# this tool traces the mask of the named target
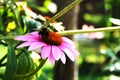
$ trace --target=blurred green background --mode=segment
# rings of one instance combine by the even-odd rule
[[[120,31],[113,31],[115,32],[93,33],[79,34],[75,35],[77,49],[80,53],[80,56],[79,56],[77,61],[78,65],[78,72],[79,80],[120,80]],[[57,11],[57,7],[59,7],[54,1],[50,0],[14,0],[13,2],[10,0],[0,0],[0,38],[1,36],[0,43],[0,77],[2,77],[5,70],[5,67],[7,59],[2,58],[8,53],[8,47],[6,42],[10,43],[15,49],[16,54],[19,58],[22,51],[27,54],[26,47],[25,49],[17,50],[15,48],[19,43],[12,40],[4,40],[4,37],[10,37],[24,34],[32,31],[33,30],[38,28],[42,23],[40,20],[28,18],[26,17],[32,16],[27,13],[25,13],[25,10],[29,9],[38,14],[45,16],[50,16],[50,17],[54,16]],[[120,4],[120,0],[83,0],[83,1],[79,6],[80,8],[77,23],[78,21],[78,28],[81,29],[91,29],[103,27],[108,27],[113,26],[120,25],[120,10],[119,12]],[[54,65],[53,65],[48,62],[44,65],[44,66],[42,70],[37,74],[36,75],[36,80],[53,80],[54,74]],[[28,6],[28,7],[24,9],[26,2]],[[28,54],[32,54],[29,51]],[[51,7],[52,4],[52,9]],[[114,23],[116,22],[117,24]]]

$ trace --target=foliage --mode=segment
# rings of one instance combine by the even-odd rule
[[[63,23],[57,23],[53,22],[53,21],[61,16],[69,10],[79,2],[82,0],[77,0],[74,2],[60,13],[52,19],[49,22],[49,17],[46,17],[46,18],[41,15],[37,14],[30,9],[27,5],[27,2],[23,1],[17,1],[7,0],[5,1],[1,1],[0,4],[0,25],[0,38],[1,36],[0,40],[1,46],[7,48],[6,52],[1,55],[0,65],[0,69],[3,71],[0,78],[4,80],[34,80],[38,78],[40,76],[41,72],[39,72],[39,71],[45,63],[47,59],[42,59],[42,57],[40,58],[40,53],[39,56],[38,54],[39,58],[35,59],[37,58],[30,56],[34,53],[31,51],[27,51],[26,48],[21,49],[17,49],[16,47],[21,42],[13,41],[14,37],[19,35],[28,34],[33,31],[41,29],[42,31],[41,27],[43,27],[43,29],[47,29],[42,25],[46,23],[46,27],[50,28],[48,29],[50,30],[55,29],[52,31],[63,30],[63,26],[60,25]],[[51,4],[52,1],[48,1],[46,0],[44,6],[45,8],[50,9],[51,6],[48,5]],[[65,49],[65,52],[68,52],[72,54],[69,54],[71,55],[67,54],[72,60],[76,60],[73,57],[71,57],[76,55],[73,55],[70,51]],[[54,60],[54,63],[57,58],[57,61],[60,57],[64,60],[64,64],[66,62],[65,55],[63,54],[61,55],[64,55],[64,59],[62,56],[55,55],[58,57]],[[62,41],[63,38],[58,34],[54,32],[53,31],[53,35],[57,36],[61,39],[60,44],[64,41]],[[66,43],[70,42],[70,45],[73,45],[69,39],[65,38],[64,37],[65,44],[66,42],[65,40],[69,41]],[[56,28],[52,28],[55,27],[57,26],[55,25],[60,26],[60,29]],[[51,47],[52,44],[44,43],[45,44]],[[41,41],[37,39],[36,39],[39,43]],[[40,40],[40,33],[38,37]],[[71,47],[71,51],[74,51],[72,48]],[[53,36],[53,38],[54,39],[50,38],[51,39],[55,41]],[[57,49],[59,48],[56,45]],[[36,35],[32,35],[33,37]],[[44,10],[39,9],[42,11]],[[64,46],[63,46],[64,48],[66,47]],[[55,12],[54,10],[53,13]],[[44,52],[47,54],[45,51]],[[51,61],[53,61],[52,59]],[[31,34],[30,35],[31,37]],[[57,42],[56,43],[57,45]],[[54,53],[54,50],[53,51]],[[51,51],[50,52],[51,54]],[[37,55],[37,52],[36,53]],[[43,55],[44,57],[44,54]],[[1,68],[2,67],[4,68]]]
[[[119,31],[113,31],[115,32],[110,32],[104,33],[104,38],[100,39],[94,38],[89,38],[90,35],[95,34],[95,33],[86,34],[82,35],[79,35],[79,38],[77,38],[79,42],[78,43],[80,53],[81,51],[81,56],[79,60],[80,65],[79,66],[79,76],[80,80],[118,80],[120,79],[119,76],[120,76],[119,71],[119,64],[120,62],[119,53],[120,47],[119,49],[120,37],[119,35],[120,33]],[[84,21],[84,25],[85,23],[89,25],[88,27],[92,26],[90,25],[94,25],[96,28],[105,26],[108,27],[115,25],[119,25],[120,21],[119,22],[120,18],[119,12],[116,10],[118,10],[120,6],[118,6],[120,3],[120,1],[118,0],[115,1],[111,0],[104,0],[92,1],[86,0],[88,1],[84,1],[81,7],[86,7],[80,11],[83,11],[83,15],[82,17]],[[97,37],[101,36],[99,35],[95,36]],[[89,35],[89,36],[85,36],[83,35]],[[81,24],[80,22],[79,24]],[[116,18],[118,19],[115,19]]]
[[[44,17],[35,13],[27,6],[27,2],[25,1],[20,1],[22,2],[11,0],[1,0],[0,3],[0,79],[7,80],[29,80],[42,79],[41,77],[40,79],[40,74],[43,78],[45,75],[46,79],[46,80],[50,78],[45,74],[52,76],[51,70],[47,71],[50,71],[50,75],[46,70],[54,68],[49,65],[46,66],[48,67],[43,69],[43,73],[41,74],[42,70],[39,70],[46,60],[41,60],[40,57],[30,56],[35,53],[26,50],[26,48],[21,49],[17,49],[16,46],[22,42],[13,41],[14,36],[16,36],[26,34],[36,30],[40,29],[44,23]],[[86,79],[87,80],[93,80],[93,77],[98,76],[96,77],[101,77],[94,80],[102,79],[104,79],[103,78],[107,80],[110,75],[115,75],[119,76],[120,74],[120,67],[119,69],[120,63],[120,49],[119,45],[120,41],[120,34],[119,30],[116,31],[112,32],[108,32],[104,34],[104,38],[100,39],[96,39],[96,38],[93,39],[88,37],[88,36],[96,34],[94,33],[87,34],[87,38],[85,37],[83,38],[84,35],[79,35],[78,44],[78,50],[79,50],[81,54],[78,59],[79,65],[79,74],[80,80]],[[120,2],[119,0],[114,1],[110,0],[104,0],[105,4],[101,3],[106,12],[106,14],[100,13],[95,14],[89,13],[84,13],[83,17],[85,21],[98,27],[102,25],[105,25],[106,27],[114,25],[109,20],[111,17],[120,18],[119,14],[118,9],[116,11],[116,7],[120,8],[120,6],[118,6]],[[28,2],[28,5],[32,7],[34,9],[41,11],[41,13],[45,14],[49,12],[50,11],[55,14],[57,6],[54,11],[50,10],[49,6],[54,3],[50,0],[45,0],[43,6],[37,6]],[[101,6],[98,1],[98,5],[96,6],[101,8]],[[119,24],[119,20],[118,18],[118,22]]]
[[[33,53],[26,51],[26,49],[25,48],[20,50],[16,49],[16,46],[20,43],[16,41],[14,41],[11,39],[5,39],[5,37],[14,38],[13,36],[21,35],[27,33],[28,33],[35,29],[36,30],[40,25],[41,27],[41,23],[31,18],[31,16],[26,13],[25,10],[26,8],[29,12],[30,11],[27,7],[26,2],[24,1],[18,2],[20,1],[15,1],[15,2],[10,0],[6,1],[0,1],[0,38],[1,36],[0,42],[1,50],[0,48],[1,53],[0,60],[0,70],[2,70],[2,72],[0,74],[0,79],[7,80],[25,80],[31,80],[35,79],[34,73],[35,74],[36,72],[34,71],[38,65],[39,64],[43,64],[41,60],[41,63],[38,60],[36,63],[36,59],[34,62],[34,60],[30,55]],[[25,74],[26,74],[26,76],[22,76]],[[39,74],[38,78],[40,76]],[[5,50],[2,50],[3,49]],[[32,72],[33,71],[35,72]],[[31,74],[28,74],[29,73]]]

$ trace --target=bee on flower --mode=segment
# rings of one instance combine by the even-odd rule
[[[24,42],[17,47],[17,48],[21,48],[26,46],[30,47],[28,49],[28,51],[36,51],[34,52],[39,53],[42,59],[47,59],[47,57],[49,61],[53,64],[55,63],[55,61],[61,60],[64,65],[66,62],[66,56],[68,56],[68,57],[71,61],[75,61],[78,55],[78,53],[75,49],[75,44],[69,39],[65,37],[60,37],[62,36],[53,31],[50,31],[50,30],[46,28],[42,28],[38,33],[37,31],[21,36],[17,36],[15,39],[15,40],[22,41]]]
[[[39,32],[37,31],[32,32],[28,34],[21,36],[19,36],[15,37],[15,40],[22,41],[24,42],[17,47],[18,48],[20,48],[28,46],[28,50],[31,51],[33,51],[39,54],[42,59],[48,59],[52,64],[56,62],[55,61],[61,60],[64,65],[66,62],[66,56],[68,56],[70,60],[75,61],[77,57],[78,53],[75,49],[75,45],[72,41],[65,37],[63,37],[60,35],[56,33],[59,32],[64,31],[64,27],[62,26],[62,22],[61,22],[54,21],[50,23],[47,27],[48,28],[43,28],[41,24],[40,30]],[[51,19],[50,18],[49,16],[42,17],[42,18],[38,15],[35,13],[31,11],[32,12],[34,16],[30,16],[34,18],[33,19],[39,18],[42,24],[46,23],[46,22]],[[26,9],[28,10],[27,7]]]

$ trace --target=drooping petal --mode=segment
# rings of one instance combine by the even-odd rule
[[[80,53],[76,51],[75,48],[64,42],[59,46],[63,46],[64,47],[73,53],[75,59],[77,59],[77,58],[79,54]]]
[[[64,42],[60,45],[63,46],[69,50],[73,53],[75,58],[77,58],[77,57],[79,54],[80,53],[76,51],[75,48]]]
[[[28,49],[29,50],[33,50],[41,47],[47,45],[46,43],[42,42],[33,42]]]
[[[75,60],[76,60],[79,55],[79,52],[72,48],[70,49],[69,50],[73,53]]]
[[[50,55],[51,51],[51,46],[49,45],[47,45],[43,47],[41,51],[41,55],[42,59],[45,59]]]
[[[55,60],[59,60],[59,59],[61,55],[61,49],[60,51],[59,47],[55,46],[52,45],[52,50],[53,58],[54,56]]]
[[[74,47],[69,44],[65,42],[63,42],[60,46],[61,48],[61,46],[66,48],[69,49],[74,49]]]
[[[60,59],[64,65],[66,63],[66,59],[65,55],[61,50],[61,55]]]
[[[36,31],[31,33],[30,34],[34,36],[39,37],[38,32]]]
[[[60,49],[65,52],[65,53],[73,62],[75,60],[74,55],[70,50],[62,46],[60,46]]]
[[[69,44],[74,45],[74,42],[71,40],[65,37],[62,37],[63,42],[65,42]]]
[[[19,36],[15,37],[15,40],[22,41],[39,41],[39,37],[34,36],[30,35],[22,35],[24,36]]]
[[[20,48],[31,45],[33,42],[25,42],[23,43],[16,47],[19,48]]]
[[[56,63],[55,62],[55,59],[52,54],[51,52],[48,58],[48,59],[51,63],[52,64]]]
[[[33,35],[39,36],[37,31],[35,31],[33,32],[29,33]]]
[[[71,47],[69,48],[75,48],[75,45],[70,44],[66,42],[61,42],[63,43],[59,46]]]
[[[33,51],[40,54],[41,52],[41,47],[39,48],[33,50]]]
[[[39,41],[42,41],[42,39],[41,35],[37,34],[39,33],[35,31],[35,32],[30,33],[31,36],[35,36]]]

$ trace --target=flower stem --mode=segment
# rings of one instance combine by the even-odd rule
[[[16,36],[0,36],[0,40],[12,39],[16,38],[14,37]]]
[[[25,74],[17,74],[13,77],[18,78],[25,78],[33,75],[41,69],[47,60],[48,59],[44,60],[41,59],[39,66],[34,70],[29,73]]]
[[[57,19],[66,13],[76,5],[80,3],[81,2],[83,1],[81,0],[76,0],[69,5],[59,12],[54,16],[47,22],[43,25],[43,27],[47,27],[50,23]],[[40,30],[39,28],[38,30]]]
[[[100,28],[93,29],[83,30],[69,30],[61,32],[59,32],[57,33],[64,36],[65,35],[71,35],[75,34],[86,33],[99,32],[110,32],[116,30],[120,30],[120,26],[114,26],[114,27]]]
[[[99,32],[111,32],[116,30],[120,30],[120,26],[111,26],[113,27],[109,27],[99,28],[94,29],[82,30],[83,29],[75,30],[68,30],[60,32],[56,32],[59,34],[63,36],[67,35],[71,35],[78,34],[86,33]],[[7,37],[0,36],[0,40],[11,39],[15,38],[17,36],[5,36]]]

